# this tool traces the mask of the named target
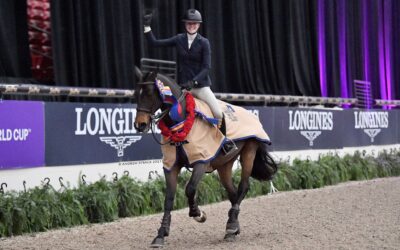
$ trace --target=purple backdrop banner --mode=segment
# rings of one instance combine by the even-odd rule
[[[44,166],[44,152],[45,147],[44,142],[44,102],[26,101],[0,101],[0,170],[5,169],[31,167]]]

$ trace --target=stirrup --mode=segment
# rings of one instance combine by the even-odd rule
[[[238,148],[233,140],[226,138],[225,137],[226,141],[222,147],[222,151],[223,151],[225,155],[227,155],[234,151],[238,149]]]

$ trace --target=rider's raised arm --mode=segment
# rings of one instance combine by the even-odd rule
[[[147,40],[151,46],[160,47],[162,47],[175,46],[176,44],[177,37],[175,36],[165,39],[156,39],[152,31],[151,30],[145,33]]]

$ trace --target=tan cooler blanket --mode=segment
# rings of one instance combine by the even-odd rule
[[[224,137],[217,127],[212,125],[203,119],[196,117],[195,121],[191,130],[186,139],[189,143],[182,145],[187,155],[190,164],[198,162],[207,162],[211,160],[216,156],[224,142]],[[270,141],[269,137],[263,128],[257,116],[256,116],[249,111],[241,107],[229,104],[220,100],[219,103],[225,116],[227,133],[227,137],[232,140],[236,141],[248,138],[255,138],[261,141],[269,142]],[[165,169],[170,169],[174,166],[176,159],[176,147],[168,144],[161,146],[163,157],[163,164]],[[213,117],[212,113],[207,104],[200,100],[195,99],[196,106],[196,110],[200,111],[208,117]],[[162,142],[165,142],[164,137]]]

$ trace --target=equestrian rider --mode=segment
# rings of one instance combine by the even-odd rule
[[[211,80],[209,74],[211,66],[211,50],[209,40],[198,33],[202,21],[202,17],[199,11],[195,9],[189,9],[186,12],[182,21],[184,21],[186,33],[181,33],[169,38],[157,40],[152,32],[150,27],[152,18],[152,14],[148,14],[144,15],[144,33],[150,45],[160,47],[176,46],[178,57],[178,84],[184,89],[188,90],[197,98],[207,103],[213,114],[219,121],[218,127],[225,137],[226,135],[225,117],[214,94],[211,90]],[[224,150],[227,153],[236,147],[232,141],[228,140],[228,143],[225,143]]]

